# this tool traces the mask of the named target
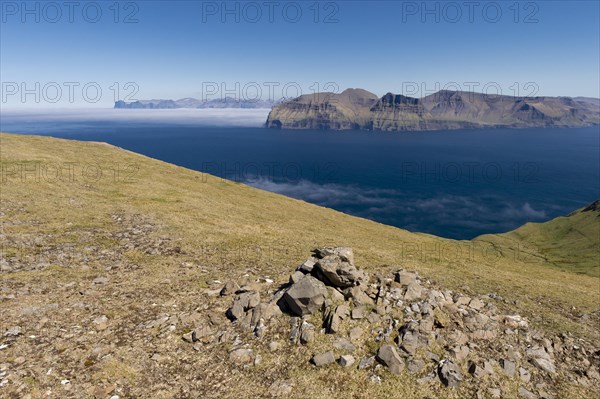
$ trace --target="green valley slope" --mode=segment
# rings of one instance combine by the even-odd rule
[[[518,248],[525,261],[540,262],[565,270],[600,277],[600,199],[588,206],[563,217],[559,217],[544,223],[529,223],[511,232],[504,234],[479,236],[476,240],[493,244],[497,248],[505,253],[515,253]]]

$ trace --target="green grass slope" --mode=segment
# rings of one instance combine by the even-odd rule
[[[529,223],[511,232],[505,234],[480,236],[477,240],[492,243],[506,253],[520,248],[526,258],[532,261],[542,262],[555,268],[596,277],[600,277],[600,200],[565,217],[559,217],[544,223]]]

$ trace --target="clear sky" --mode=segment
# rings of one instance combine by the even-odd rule
[[[445,87],[510,94],[526,94],[600,97],[600,10],[598,1],[547,1],[525,2],[503,1],[410,2],[402,1],[261,1],[254,2],[170,1],[95,2],[79,1],[73,7],[62,2],[22,2],[2,1],[0,61],[2,86],[2,106],[111,106],[116,97],[125,99],[180,98],[184,97],[215,98],[227,95],[253,99],[258,86],[263,97],[294,97],[297,92],[340,91],[349,87],[360,87],[381,95],[389,91],[418,97]],[[98,88],[102,90],[102,96],[95,95]]]

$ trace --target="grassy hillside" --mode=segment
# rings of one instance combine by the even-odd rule
[[[281,369],[264,366],[250,372],[230,371],[217,353],[208,351],[193,352],[180,346],[181,325],[201,311],[222,318],[227,305],[211,299],[226,280],[274,279],[275,285],[285,283],[291,271],[316,247],[334,245],[353,247],[357,264],[372,274],[388,272],[401,267],[413,270],[440,285],[473,295],[494,292],[512,301],[497,305],[528,317],[534,326],[550,333],[571,332],[600,346],[598,324],[599,280],[592,264],[597,256],[597,211],[579,213],[569,218],[571,229],[558,220],[535,233],[529,225],[508,235],[468,241],[455,241],[409,232],[182,168],[104,144],[2,133],[0,137],[2,252],[0,267],[2,330],[21,325],[27,338],[0,353],[11,364],[26,364],[29,370],[18,377],[10,397],[39,397],[54,383],[63,397],[82,397],[114,383],[130,387],[130,397],[138,397],[151,389],[154,397],[193,397],[192,392],[204,392],[205,397],[240,397],[239,387],[260,392],[275,371],[294,377],[296,397],[330,397],[331,381],[336,381],[336,393],[364,397],[392,397],[403,390],[407,397],[461,397],[460,392],[431,393],[404,375],[374,386],[336,372],[320,371],[312,379],[306,375],[304,362],[292,365],[282,357],[264,359],[277,363]],[[150,321],[177,316],[173,330],[157,328]],[[513,243],[531,239],[537,250],[533,258]],[[564,389],[576,398],[579,391],[567,381]],[[581,251],[580,257],[567,259],[572,247]],[[557,238],[563,236],[570,242],[564,247]],[[102,314],[108,318],[108,330],[103,327]],[[545,245],[546,236],[553,238],[553,244]],[[72,381],[61,386],[62,378]]]
[[[588,207],[578,210],[567,216],[557,218],[545,223],[528,223],[514,231],[505,234],[480,236],[476,240],[494,244],[497,248],[505,253],[514,251],[520,247],[530,261],[542,262],[553,267],[564,270],[596,277],[600,277],[600,209],[598,205],[600,201],[596,202]]]

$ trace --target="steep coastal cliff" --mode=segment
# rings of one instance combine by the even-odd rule
[[[531,127],[582,127],[600,124],[600,108],[596,99],[560,97],[520,97],[487,95],[478,93],[451,91],[441,91],[420,99],[389,93],[380,98],[370,92],[360,89],[349,89],[339,94],[329,93],[319,93],[302,96],[275,106],[268,116],[267,127],[289,129],[321,129],[344,130],[352,129],[390,131],[419,130],[437,130],[471,128],[502,127],[520,128]]]

